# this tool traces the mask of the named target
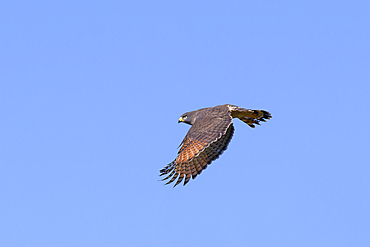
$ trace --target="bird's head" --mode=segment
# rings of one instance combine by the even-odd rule
[[[195,112],[188,112],[186,113],[185,113],[179,118],[178,123],[182,122],[190,125],[194,124],[195,120],[195,116],[196,116]]]

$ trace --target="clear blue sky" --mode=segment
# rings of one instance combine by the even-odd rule
[[[369,129],[370,85],[370,1],[90,1],[3,1],[0,5],[0,116],[0,246],[54,247],[65,246],[251,246],[265,247],[370,246],[370,133]],[[226,103],[254,109],[266,109],[272,113],[273,119],[253,129],[235,119],[235,134],[226,152],[197,178],[186,185],[173,188],[158,181],[159,170],[176,157],[177,148],[190,126],[177,123],[178,117],[185,112]]]

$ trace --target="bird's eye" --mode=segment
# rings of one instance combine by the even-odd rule
[[[186,118],[187,120],[187,115],[184,115],[182,118],[185,120]]]

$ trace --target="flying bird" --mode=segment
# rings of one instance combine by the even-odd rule
[[[171,183],[177,179],[174,187],[178,185],[185,178],[183,186],[187,184],[191,178],[195,179],[211,162],[217,159],[226,149],[234,133],[233,118],[238,118],[252,128],[254,128],[256,123],[258,126],[262,120],[264,122],[272,117],[270,113],[264,110],[256,110],[246,109],[233,105],[228,104],[201,109],[185,113],[179,118],[178,123],[182,122],[191,125],[191,127],[180,145],[180,149],[175,160],[170,163],[164,168],[160,170],[160,176],[167,175],[163,180],[171,179],[166,184]]]

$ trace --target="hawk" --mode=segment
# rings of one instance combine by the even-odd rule
[[[254,128],[256,123],[258,126],[262,120],[264,122],[272,117],[270,113],[264,110],[254,110],[241,108],[234,105],[227,104],[218,106],[201,109],[185,113],[179,118],[178,123],[183,122],[192,126],[191,127],[179,147],[178,155],[175,160],[170,163],[164,168],[160,170],[160,176],[167,175],[162,181],[171,178],[166,184],[171,183],[177,179],[174,187],[178,185],[185,178],[183,186],[187,184],[191,178],[195,179],[211,162],[217,159],[226,149],[234,133],[233,118],[238,118],[252,128]]]

